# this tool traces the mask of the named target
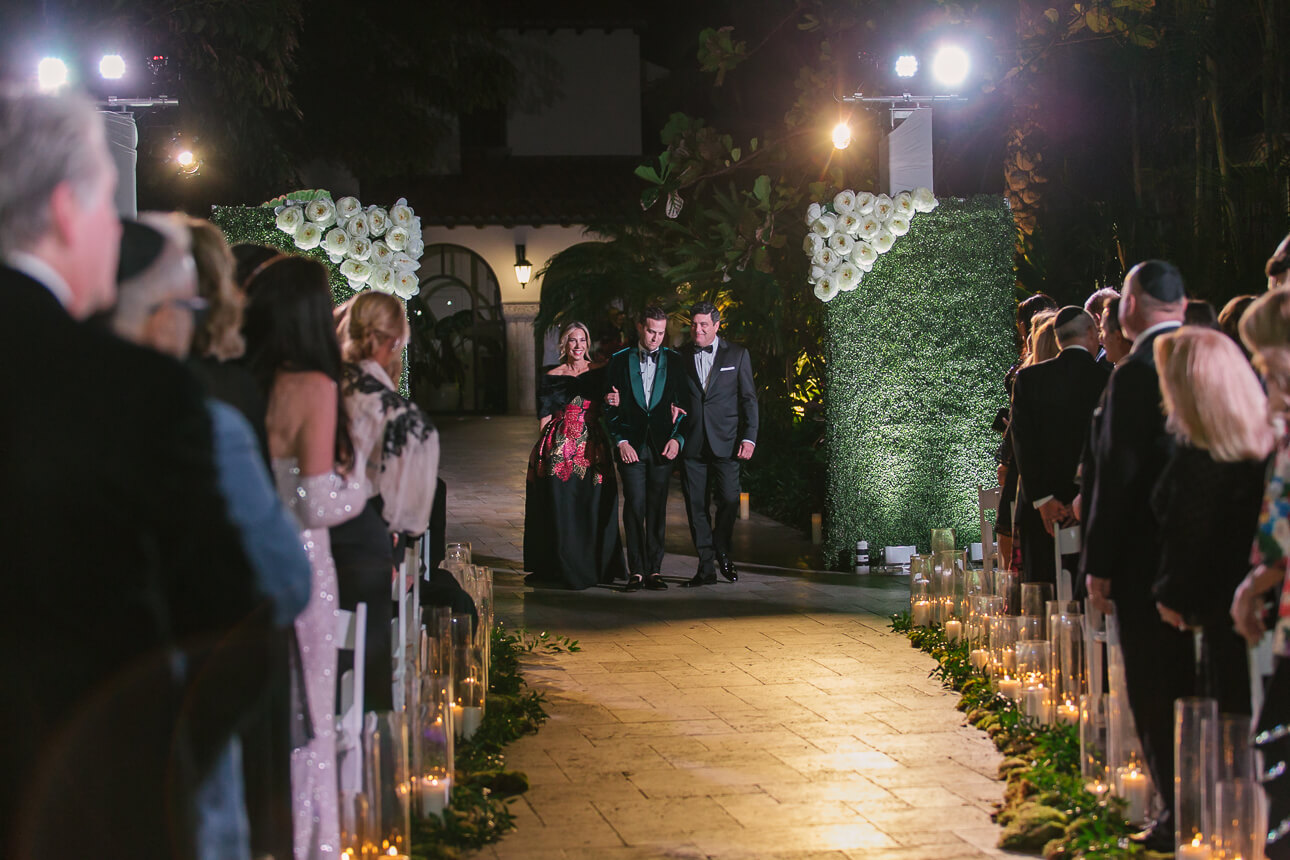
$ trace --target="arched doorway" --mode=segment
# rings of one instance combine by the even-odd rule
[[[430,412],[464,412],[504,414],[507,410],[506,345],[499,284],[492,270],[478,254],[452,243],[427,246],[420,262],[420,293],[409,302],[412,331],[410,350],[410,389],[416,402]]]

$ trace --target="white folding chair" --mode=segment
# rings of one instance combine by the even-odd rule
[[[392,588],[392,597],[397,607],[397,617],[392,620],[393,697],[395,711],[401,711],[407,708],[409,688],[415,676],[415,653],[418,637],[417,625],[420,585],[419,554],[416,541],[411,541],[407,547]],[[411,588],[407,586],[411,578]]]
[[[352,651],[354,658],[354,666],[342,674],[339,680],[340,696],[340,710],[337,716],[337,755],[341,792],[358,792],[362,790],[363,759],[361,742],[363,725],[367,610],[367,603],[358,603],[353,611],[338,609],[336,637],[338,650]]]
[[[1056,582],[1056,598],[1061,601],[1069,601],[1073,599],[1072,573],[1062,567],[1062,555],[1074,554],[1079,552],[1081,548],[1081,536],[1079,525],[1055,530],[1054,535]]]
[[[987,512],[993,511],[997,515],[1002,489],[997,485],[989,489],[984,489],[978,484],[978,500],[980,521],[982,566],[988,582],[994,568],[994,560],[998,547],[992,524],[986,516]]]

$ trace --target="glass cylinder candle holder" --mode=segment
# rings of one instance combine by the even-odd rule
[[[933,555],[944,550],[952,550],[956,548],[955,531],[951,528],[937,529],[935,528],[931,530],[931,543],[930,548]]]
[[[1017,626],[1017,619],[1013,616],[1001,615],[991,617],[989,621],[989,641],[992,672],[996,677],[1015,676],[1017,670],[1015,649]]]
[[[1121,772],[1141,771],[1151,792],[1155,791],[1142,763],[1144,759],[1132,712],[1129,706],[1122,649],[1119,640],[1119,631],[1115,615],[1105,617],[1105,646],[1107,685],[1106,705],[1107,721],[1107,746],[1108,768],[1119,795]],[[1154,799],[1154,794],[1149,792],[1146,807],[1149,815]]]
[[[410,805],[412,785],[409,773],[408,744],[405,715],[393,711],[369,712],[365,715],[364,735],[365,783],[369,806],[365,846],[374,844],[380,855],[392,857],[409,856],[411,849]]]
[[[1154,798],[1154,789],[1149,775],[1141,760],[1135,757],[1130,759],[1128,763],[1115,769],[1113,793],[1125,801],[1124,817],[1127,821],[1139,824],[1145,823],[1150,815]]]
[[[468,564],[472,563],[472,550],[471,543],[467,541],[461,541],[447,543],[445,549],[445,562],[454,562],[462,564]]]
[[[1251,717],[1225,714],[1220,717],[1219,732],[1220,753],[1217,771],[1215,814],[1216,833],[1214,840],[1216,858],[1224,860],[1261,860],[1263,853],[1263,836],[1268,831],[1264,825],[1263,798],[1258,781],[1255,751],[1250,741],[1252,725]]]
[[[469,739],[479,727],[483,717],[484,699],[482,653],[475,644],[474,633],[474,618],[469,615],[452,615],[453,695],[452,710],[454,730],[460,738]]]
[[[1020,615],[1040,618],[1042,624],[1046,619],[1046,604],[1053,599],[1053,584],[1045,582],[1027,582],[1021,584],[1019,588],[1020,600]],[[1042,630],[1040,638],[1046,638],[1046,630]]]
[[[1016,674],[1027,688],[1048,687],[1050,658],[1048,641],[1044,639],[1018,639],[1014,646],[1016,658]]]
[[[1043,619],[1036,616],[1023,615],[1018,616],[1018,639],[1047,639],[1044,634],[1045,626]]]
[[[421,654],[422,683],[418,687],[418,716],[412,748],[412,773],[418,813],[422,817],[441,814],[450,801],[452,779],[455,769],[454,735],[451,711],[453,689],[450,657],[446,671],[435,671],[442,662],[440,648],[450,651],[450,646],[426,635]]]
[[[993,595],[1003,598],[1004,604],[1003,612],[1010,615],[1017,615],[1019,611],[1020,595],[1019,596],[1020,578],[1019,572],[1006,570],[995,570],[993,574]]]
[[[1085,674],[1086,658],[1084,644],[1084,619],[1081,613],[1060,612],[1049,616],[1049,637],[1052,659],[1051,683],[1059,699],[1068,702],[1079,702],[1081,697],[1089,691]]]
[[[926,627],[932,624],[932,608],[931,583],[926,580],[911,580],[910,602],[911,625],[918,627]]]
[[[1045,683],[1032,686],[1026,686],[1022,693],[1022,712],[1027,716],[1041,725],[1049,725],[1052,721],[1053,702],[1050,688]]]
[[[1215,800],[1214,785],[1217,774],[1218,754],[1218,719],[1217,702],[1211,698],[1187,697],[1174,702],[1175,822],[1175,843],[1179,857],[1189,856],[1199,859],[1201,849],[1212,852],[1214,845],[1215,826],[1214,817]]]
[[[357,860],[375,855],[374,845],[366,842],[366,828],[370,815],[370,811],[366,795],[361,792],[341,791],[338,797],[339,844],[338,849],[341,860]]]

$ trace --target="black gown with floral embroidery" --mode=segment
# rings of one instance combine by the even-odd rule
[[[625,577],[625,560],[618,530],[617,487],[610,443],[600,423],[600,408],[606,385],[605,369],[597,368],[576,376],[544,374],[539,399],[539,417],[552,416],[529,457],[526,493],[524,569],[532,572],[533,584],[568,589],[583,589]]]

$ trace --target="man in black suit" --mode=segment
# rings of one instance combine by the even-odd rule
[[[1170,453],[1171,437],[1167,431],[1153,350],[1155,338],[1182,325],[1186,300],[1182,276],[1171,263],[1153,260],[1137,265],[1127,274],[1119,311],[1122,331],[1134,340],[1132,350],[1110,377],[1095,453],[1096,480],[1088,506],[1081,567],[1092,602],[1105,613],[1114,612],[1119,624],[1129,702],[1150,772],[1165,803],[1165,813],[1141,836],[1148,846],[1170,851],[1173,839],[1173,701],[1192,692],[1194,675],[1193,638],[1161,621],[1150,589],[1156,574],[1159,526],[1151,512],[1150,497]]]
[[[113,206],[115,175],[100,119],[89,101],[72,95],[47,96],[0,85],[0,359],[9,370],[0,383],[0,469],[7,481],[0,499],[0,540],[6,572],[0,622],[0,738],[0,856],[30,858],[78,857],[185,858],[193,855],[190,792],[205,760],[228,736],[188,707],[212,699],[196,675],[212,664],[202,658],[253,612],[252,574],[217,489],[210,424],[198,385],[179,363],[87,326],[81,320],[113,303],[121,226]]]
[[[1056,583],[1053,531],[1072,520],[1070,504],[1078,492],[1076,477],[1091,416],[1105,387],[1110,372],[1093,357],[1099,346],[1098,326],[1092,316],[1081,308],[1071,305],[1060,310],[1053,325],[1061,351],[1056,358],[1021,369],[1014,382],[1011,426],[1013,446],[1019,473],[1017,520],[1021,531],[1024,580]]]
[[[624,499],[623,517],[629,574],[626,591],[667,589],[660,572],[664,554],[667,496],[674,461],[684,443],[679,420],[673,420],[673,408],[680,402],[680,355],[662,345],[667,329],[667,314],[658,306],[645,307],[637,323],[639,346],[620,350],[611,357],[607,373],[611,391],[618,395],[616,404],[605,407],[609,434],[617,446]]]
[[[718,337],[721,315],[711,302],[701,301],[691,308],[692,340],[681,352],[686,373],[685,418],[682,429],[686,440],[682,461],[682,483],[691,533],[698,556],[698,572],[682,587],[695,587],[716,582],[716,567],[729,581],[737,581],[737,572],[730,557],[733,528],[738,509],[740,464],[752,456],[758,427],[758,407],[749,354],[744,348]],[[716,504],[715,519],[710,516],[707,495],[710,477]]]

